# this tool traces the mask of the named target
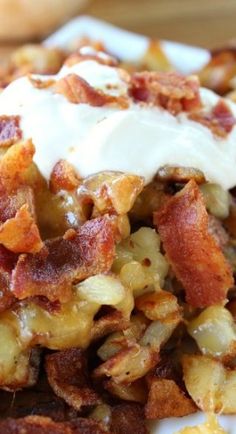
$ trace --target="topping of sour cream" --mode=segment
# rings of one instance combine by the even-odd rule
[[[48,179],[55,164],[61,159],[66,159],[76,167],[82,177],[104,170],[112,170],[128,172],[143,176],[146,183],[150,182],[159,168],[165,165],[186,166],[200,169],[209,181],[219,183],[223,188],[228,189],[236,185],[236,127],[224,138],[215,137],[210,129],[197,122],[188,119],[187,114],[183,112],[176,116],[161,108],[132,103],[127,109],[112,106],[94,107],[87,104],[71,104],[63,95],[55,94],[52,88],[36,89],[27,76],[14,81],[0,94],[0,115],[20,115],[24,138],[32,138],[36,151],[34,159],[44,177]],[[57,80],[71,73],[77,74],[95,88],[112,95],[118,96],[127,94],[127,84],[118,68],[105,65],[92,60],[85,60],[70,67],[64,66],[58,74],[52,77]],[[204,108],[209,109],[218,102],[219,97],[209,90],[201,89],[200,94]],[[236,116],[236,104],[227,101],[234,115]],[[43,80],[50,77],[35,77]]]

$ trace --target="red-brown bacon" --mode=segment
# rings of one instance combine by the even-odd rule
[[[93,406],[101,403],[101,400],[97,394],[92,388],[89,381],[89,377],[87,367],[87,361],[85,355],[81,349],[76,348],[72,348],[67,350],[57,352],[46,357],[46,370],[49,383],[57,396],[65,400],[68,404],[78,411],[85,406]]]
[[[92,419],[88,419],[78,418],[69,422],[55,422],[51,419],[47,417],[39,416],[30,416],[20,419],[7,419],[0,422],[0,434],[109,434],[109,431],[101,424]]]
[[[75,189],[79,185],[80,181],[75,169],[74,169],[72,165],[65,160],[59,160],[54,167],[51,174],[50,179],[50,188],[53,193],[56,193],[61,190],[71,191]]]
[[[72,73],[64,77],[57,82],[54,88],[56,93],[64,95],[71,103],[78,104],[82,103],[90,105],[96,107],[100,107],[106,105],[116,105],[124,109],[128,107],[128,99],[124,96],[113,96],[105,93],[92,87],[88,82],[79,76]]]
[[[27,297],[39,295],[45,296],[52,301],[58,300],[64,302],[70,299],[72,282],[77,282],[95,274],[109,271],[113,261],[115,252],[114,233],[114,226],[112,221],[107,217],[102,217],[86,222],[78,231],[70,230],[63,237],[45,242],[45,249],[34,255],[26,254],[20,256],[17,264],[13,272],[12,283],[11,289],[18,299],[23,299]]]
[[[28,252],[35,253],[39,251],[43,245],[35,219],[34,204],[34,199],[32,189],[24,185],[24,179],[25,173],[32,163],[32,159],[34,154],[34,147],[31,141],[17,143],[9,148],[0,161],[0,243],[13,252],[18,253]]]
[[[184,77],[176,73],[148,72],[137,72],[132,75],[129,92],[131,97],[137,102],[141,102],[160,107],[162,107],[175,115],[182,111],[190,112],[201,107],[199,91],[199,80],[194,76]]]
[[[9,116],[4,115],[0,116],[0,147],[6,147],[10,146],[21,139],[22,137],[22,131],[20,127],[20,117],[18,116]]]
[[[189,114],[190,119],[200,123],[205,126],[209,128],[215,135],[223,138],[227,136],[231,132],[233,128],[236,123],[236,119],[231,110],[228,104],[222,99],[213,107],[212,112],[208,113],[198,112]]]
[[[198,307],[203,307],[214,304],[223,302],[226,297],[228,289],[233,285],[233,277],[232,272],[222,252],[213,237],[208,231],[208,217],[203,198],[195,181],[191,180],[180,193],[171,198],[154,216],[154,222],[157,226],[165,250],[169,261],[177,277],[182,284],[186,292],[186,298],[189,304]]]
[[[17,261],[18,256],[11,252],[7,250],[4,246],[0,245],[0,290],[1,288],[0,297],[0,312],[4,311],[11,306],[15,299],[15,298],[10,289],[10,283],[11,273]]]

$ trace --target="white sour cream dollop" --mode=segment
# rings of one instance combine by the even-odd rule
[[[224,138],[218,138],[206,127],[194,121],[189,120],[186,113],[181,113],[175,117],[162,108],[154,108],[132,103],[128,109],[107,106],[99,107],[93,107],[87,104],[71,104],[64,96],[54,93],[51,88],[43,89],[36,89],[28,77],[23,77],[12,82],[0,95],[0,115],[21,115],[21,126],[25,138],[32,138],[36,151],[34,159],[44,177],[48,179],[53,168],[59,159],[66,159],[76,167],[82,177],[104,170],[112,170],[128,172],[143,176],[146,183],[150,182],[159,168],[165,165],[184,166],[192,167],[201,170],[209,181],[219,183],[223,188],[228,189],[236,185],[236,127]],[[118,69],[98,63],[94,60],[85,60],[70,67],[64,66],[58,74],[53,77],[56,81],[69,73],[74,73],[85,79],[90,85],[107,93],[115,95],[124,95],[127,91],[127,83],[123,81]],[[209,90],[200,89],[201,97],[204,107],[209,109],[217,103],[219,97]],[[227,100],[234,115],[236,116],[236,105]]]

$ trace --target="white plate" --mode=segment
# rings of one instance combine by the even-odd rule
[[[46,40],[44,44],[48,46],[58,46],[65,49],[69,44],[78,38],[86,36],[104,42],[108,50],[121,59],[127,61],[138,61],[145,53],[149,43],[149,38],[133,33],[126,31],[91,17],[83,16],[74,19],[60,29]],[[206,64],[210,57],[209,52],[204,49],[169,41],[161,41],[161,45],[170,61],[178,71],[188,74],[193,72],[199,69]],[[205,421],[205,416],[199,413],[195,415],[182,418],[175,418],[163,420],[152,424],[152,434],[173,434],[183,427],[196,425]],[[219,419],[222,426],[231,434],[236,434],[236,416],[221,416]]]

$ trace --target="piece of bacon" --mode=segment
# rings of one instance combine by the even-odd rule
[[[105,216],[87,222],[76,231],[72,230],[67,231],[64,237],[46,241],[45,248],[40,252],[34,255],[27,254],[21,255],[13,272],[11,290],[18,299],[39,295],[43,295],[51,301],[58,300],[62,302],[68,301],[71,297],[72,283],[77,282],[95,274],[109,271],[113,262],[115,251],[114,225],[112,220]]]
[[[47,417],[39,416],[29,416],[19,419],[7,419],[0,422],[0,434],[109,434],[109,431],[100,423],[92,419],[79,418],[66,422],[56,422],[51,419]]]
[[[185,77],[173,72],[168,73],[158,72],[137,72],[132,75],[130,83],[129,93],[135,102],[140,102],[155,106],[161,107],[167,110],[174,115],[176,115],[182,111],[189,112],[201,108],[201,103],[199,91],[199,82],[196,76]]]
[[[16,264],[18,256],[15,254],[7,250],[4,246],[0,245],[0,290],[1,288],[0,295],[0,312],[1,312],[9,308],[13,304],[15,300],[14,296],[10,290],[10,285],[11,273]]]
[[[107,105],[115,105],[122,109],[127,109],[129,104],[128,97],[124,96],[114,96],[103,92],[94,88],[85,80],[79,76],[73,73],[71,73],[57,81],[54,88],[55,92],[63,95],[67,98],[69,102],[76,104],[88,104],[95,107],[99,107]]]
[[[0,117],[0,147],[8,147],[20,140],[22,139],[22,131],[20,127],[20,117],[18,116],[11,116],[3,115],[1,116]]]
[[[63,399],[78,412],[83,407],[93,406],[101,403],[101,399],[92,387],[90,383],[87,365],[87,359],[84,352],[80,349],[76,348],[70,348],[70,349],[54,353],[47,356],[45,366],[49,383],[56,395]]]
[[[202,195],[195,181],[191,180],[178,194],[168,200],[166,204],[157,212],[154,215],[154,223],[157,227],[168,259],[178,280],[181,282],[186,292],[186,298],[188,303],[196,307],[203,307],[222,302],[226,299],[228,289],[233,285],[234,281],[232,271],[223,254],[213,237],[208,230],[208,216]]]
[[[222,138],[226,137],[231,132],[233,128],[236,123],[236,119],[231,110],[228,104],[221,98],[218,103],[215,105],[210,113],[204,113],[200,111],[189,114],[189,119],[198,122],[207,127],[211,130],[213,134],[217,136]]]
[[[24,185],[24,179],[25,173],[31,165],[35,149],[31,141],[16,143],[9,148],[0,161],[0,243],[13,252],[18,253],[35,253],[39,251],[43,245],[36,222],[34,206],[34,196],[31,187]]]
[[[59,160],[54,167],[50,176],[50,189],[53,193],[57,193],[61,190],[72,191],[79,186],[80,180],[78,175],[76,171],[72,165],[65,160]]]
[[[30,212],[28,204],[24,204],[16,213],[14,217],[7,220],[0,226],[0,243],[4,245],[6,248],[15,253],[20,253],[24,252],[31,253],[36,253],[40,251],[43,245],[37,225],[34,218]]]
[[[8,194],[15,190],[20,186],[24,184],[25,178],[24,180],[25,172],[28,170],[32,163],[34,154],[35,152],[35,148],[31,140],[28,140],[17,143],[10,147],[0,160],[0,193],[4,189]]]

